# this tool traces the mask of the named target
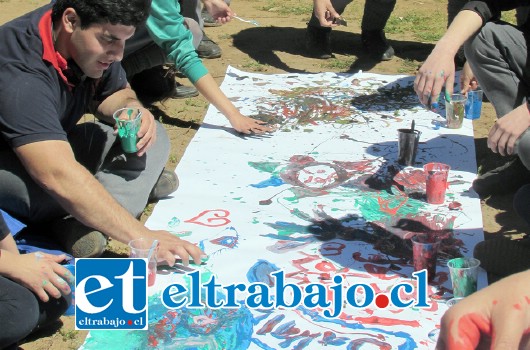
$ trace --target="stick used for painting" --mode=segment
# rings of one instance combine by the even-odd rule
[[[150,261],[153,254],[155,250],[158,245],[158,240],[154,239],[150,248],[147,256],[147,260],[148,262]]]

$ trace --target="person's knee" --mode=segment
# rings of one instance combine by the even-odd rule
[[[525,185],[518,190],[514,196],[513,205],[514,209],[518,215],[526,221],[530,221],[530,185]]]
[[[193,45],[196,50],[203,38],[203,32],[198,22],[191,18],[185,17],[184,19],[184,23],[187,28],[191,31],[193,39]]]
[[[492,23],[487,23],[478,33],[470,38],[464,45],[464,50],[466,58],[473,66],[479,65],[482,63],[482,59],[487,59],[490,51],[494,45],[499,42],[498,31],[496,28],[496,24]]]
[[[0,322],[2,325],[2,329],[0,332],[0,348],[11,345],[21,340],[31,333],[38,326],[39,316],[39,306],[35,295],[27,289],[19,285],[11,290],[10,297],[0,301]]]

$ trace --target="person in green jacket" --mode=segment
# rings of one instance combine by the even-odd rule
[[[126,44],[124,58],[121,63],[129,77],[147,69],[170,63],[190,80],[200,93],[226,117],[237,132],[248,134],[259,134],[272,131],[272,127],[261,121],[242,115],[221,90],[198,56],[193,42],[194,38],[191,32],[184,23],[184,18],[180,13],[180,6],[178,0],[152,0],[151,11],[145,26],[138,28],[135,34]],[[223,24],[229,21],[234,14],[225,2],[221,0],[204,0],[205,6],[209,9],[216,20]]]

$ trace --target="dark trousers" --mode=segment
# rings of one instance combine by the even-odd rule
[[[33,332],[52,323],[60,317],[67,309],[71,302],[71,295],[57,299],[51,297],[47,303],[43,302],[34,294],[28,289],[0,275],[0,349],[10,348],[11,347],[16,348],[17,343]]]

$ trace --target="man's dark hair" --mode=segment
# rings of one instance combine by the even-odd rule
[[[54,23],[59,20],[64,12],[68,8],[73,8],[79,17],[81,22],[81,28],[85,29],[93,24],[109,23],[115,25],[117,24],[129,26],[138,26],[144,23],[149,15],[151,0],[56,0],[53,6],[52,13],[52,20]]]

